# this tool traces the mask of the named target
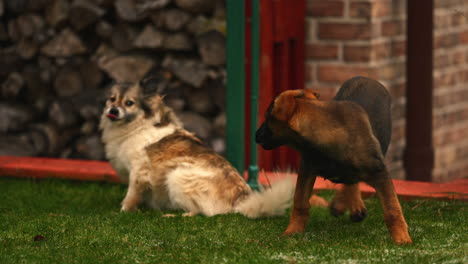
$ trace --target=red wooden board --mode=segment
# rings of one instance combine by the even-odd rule
[[[28,157],[22,157],[0,156],[0,176],[10,176],[24,178],[34,178],[38,179],[45,178],[55,178],[79,180],[102,181],[120,182],[118,176],[108,162],[79,160],[59,159]]]
[[[39,179],[48,178],[57,178],[75,180],[120,182],[119,178],[108,162],[44,158],[28,157],[22,157],[0,156],[0,177],[14,177]],[[398,180],[393,180],[398,196],[405,198],[432,198],[455,199],[468,200],[468,179],[462,179],[447,183],[434,183]],[[277,179],[285,176],[280,173],[262,172],[259,176],[260,183],[268,186],[268,182],[273,182]],[[339,185],[318,177],[313,190],[320,190],[337,189]],[[361,182],[361,190],[364,195],[369,195],[375,193],[374,189]],[[292,172],[291,177],[297,177]]]

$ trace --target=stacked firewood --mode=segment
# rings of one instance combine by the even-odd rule
[[[221,154],[224,150],[225,110],[225,0],[0,0],[0,155],[42,156],[101,160],[105,158],[100,138],[99,121],[107,87],[113,80],[134,82],[153,73],[163,71],[168,77],[166,102],[174,108],[188,129],[194,132]]]

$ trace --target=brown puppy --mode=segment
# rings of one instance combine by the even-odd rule
[[[366,214],[357,183],[363,181],[374,187],[383,205],[385,222],[395,243],[400,244],[408,244],[412,243],[400,205],[384,162],[384,155],[387,150],[391,134],[391,116],[390,109],[391,99],[387,90],[379,82],[363,77],[355,77],[344,83],[334,100],[326,102],[318,100],[318,94],[310,90],[289,90],[284,92],[273,101],[266,112],[266,120],[256,132],[256,142],[266,149],[271,149],[284,145],[290,146],[301,153],[301,160],[291,216],[289,224],[284,234],[292,234],[304,231],[309,215],[309,200],[317,174],[336,183],[345,183],[344,187],[336,196],[331,206],[334,214],[342,214],[348,208],[351,212],[351,219],[357,221],[362,220]]]

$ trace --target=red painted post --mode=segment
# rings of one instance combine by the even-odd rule
[[[261,48],[260,69],[261,83],[259,97],[259,122],[265,121],[263,115],[272,99],[284,90],[291,89],[303,89],[304,79],[305,27],[305,1],[269,0],[261,0]],[[282,147],[272,151],[265,151],[259,147],[259,168],[268,170],[294,168],[297,167],[298,159],[298,154],[292,150],[285,147]]]

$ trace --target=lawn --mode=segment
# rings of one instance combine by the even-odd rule
[[[468,263],[468,242],[467,203],[461,201],[413,200],[402,203],[414,245],[401,247],[393,244],[382,219],[382,211],[377,199],[372,197],[365,200],[370,215],[361,223],[351,223],[347,217],[336,218],[331,216],[325,208],[311,208],[311,216],[306,233],[288,237],[280,236],[288,222],[288,216],[251,220],[239,215],[225,215],[208,218],[203,216],[163,218],[162,213],[144,209],[137,213],[119,213],[119,204],[126,190],[125,186],[115,184],[48,180],[37,181],[0,178],[0,263]],[[324,196],[330,198],[333,193],[325,191]]]

